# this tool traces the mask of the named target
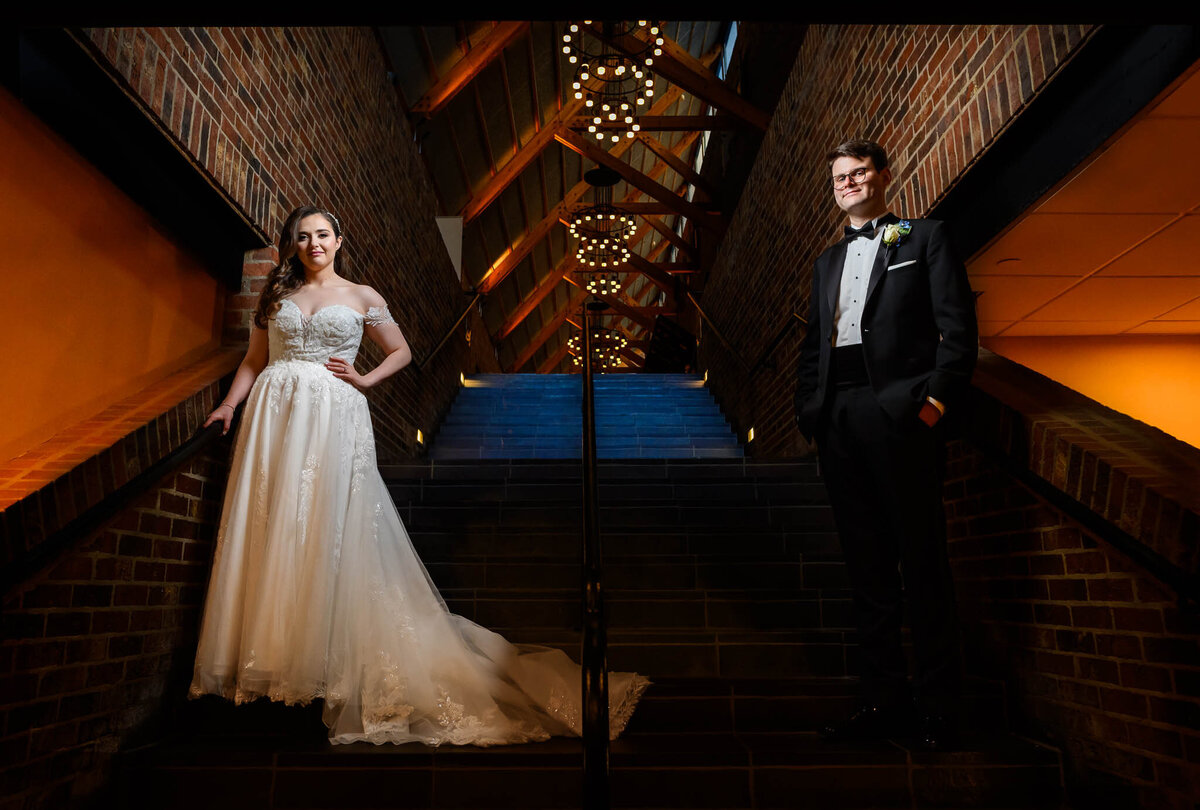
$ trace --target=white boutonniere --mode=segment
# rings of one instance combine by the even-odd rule
[[[891,247],[898,246],[904,237],[908,235],[911,231],[911,223],[905,219],[897,223],[892,223],[885,226],[882,239],[884,245]]]

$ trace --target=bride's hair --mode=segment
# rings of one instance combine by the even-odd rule
[[[260,295],[253,319],[254,325],[260,328],[267,328],[267,321],[275,312],[284,298],[303,284],[305,280],[305,272],[296,247],[299,224],[303,218],[313,215],[320,215],[330,223],[336,237],[342,237],[340,222],[331,212],[316,206],[307,205],[297,208],[290,213],[282,225],[278,243],[280,262],[268,273],[265,285]],[[345,260],[341,249],[334,256],[334,269],[337,273],[345,268]]]

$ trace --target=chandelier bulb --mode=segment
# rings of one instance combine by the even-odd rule
[[[626,116],[624,120],[625,124],[632,124],[633,120],[632,116]]]
[[[653,65],[653,59],[649,57],[645,58],[645,63],[647,67]]]
[[[645,99],[641,97],[640,97],[636,99],[636,103],[640,106],[645,104]]]
[[[596,69],[597,75],[602,76],[605,74],[605,69],[604,65],[599,65]]]
[[[578,25],[576,24],[571,24],[570,27],[570,31],[573,32],[577,32],[578,30]]]
[[[591,133],[595,133],[597,129],[594,123],[593,125],[589,125],[588,130]]]
[[[648,88],[645,92],[646,97],[650,97],[653,96],[654,92],[652,88]]]
[[[572,65],[577,63],[577,57],[573,54],[572,53],[569,57],[569,61]]]
[[[642,20],[637,22],[639,23],[637,24],[641,27],[642,27],[646,26],[648,21]]]
[[[632,123],[631,131],[635,132],[640,131],[640,124],[634,123],[633,125]]]
[[[571,40],[570,34],[564,34],[563,38],[564,42],[570,42]]]
[[[647,79],[645,83],[646,87],[653,87],[654,83],[652,79]]]
[[[657,37],[654,43],[658,46],[662,46],[664,43],[664,39],[661,37]],[[661,52],[656,50],[655,55],[659,55]]]
[[[612,142],[617,143],[615,142],[619,142],[619,135],[617,134],[613,134],[611,138]]]
[[[563,53],[569,55],[571,50],[569,45],[567,45],[563,47]]]
[[[657,25],[650,27],[650,33],[653,35],[657,35],[659,32],[659,27]],[[573,29],[574,31],[574,26]]]

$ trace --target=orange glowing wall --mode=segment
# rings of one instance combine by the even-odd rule
[[[1092,336],[991,337],[983,340],[984,347],[1034,370],[1115,410],[1151,425],[1195,447],[1200,447],[1200,335],[1106,335]]]
[[[221,293],[217,283],[194,258],[175,245],[150,216],[5,91],[0,89],[0,251],[0,293],[5,315],[0,320],[0,410],[4,426],[0,438],[0,460],[10,459],[218,346]]]

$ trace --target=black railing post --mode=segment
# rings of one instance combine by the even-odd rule
[[[606,309],[608,305],[598,301],[585,307],[583,327],[582,479],[583,483],[583,637],[582,666],[584,772],[582,806],[586,810],[607,810],[610,806],[609,783],[609,711],[606,654],[606,630],[601,582],[601,553],[599,528],[596,437],[593,389],[593,366],[592,347],[593,311]]]

